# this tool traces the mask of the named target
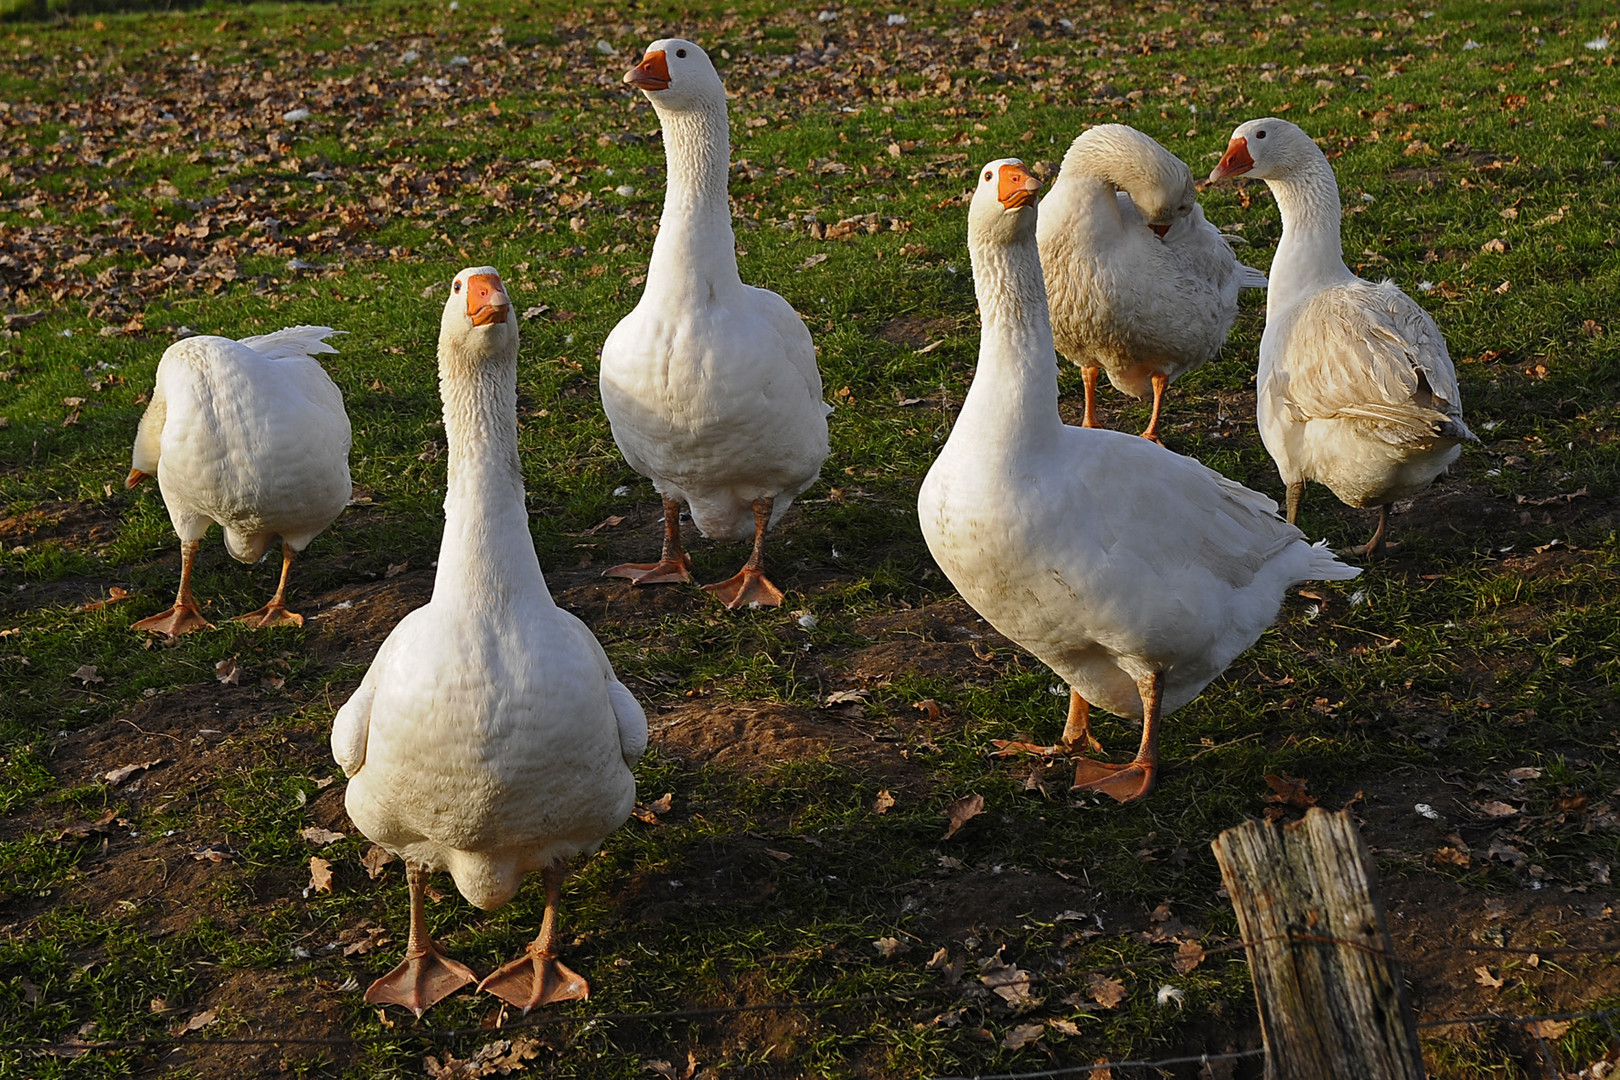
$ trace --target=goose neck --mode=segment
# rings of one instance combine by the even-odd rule
[[[652,272],[662,268],[679,272],[668,276],[688,276],[695,272],[739,281],[728,191],[729,163],[729,130],[724,103],[716,107],[660,113],[667,166],[667,187],[664,207],[652,256]]]
[[[1344,264],[1341,234],[1341,205],[1336,181],[1327,160],[1319,156],[1306,168],[1286,178],[1268,178],[1267,182],[1278,204],[1283,230],[1269,276],[1273,283],[1268,292],[1268,310],[1276,310],[1276,303],[1286,304],[1295,298],[1353,276]]]
[[[440,382],[447,447],[448,473],[444,528],[434,594],[460,601],[479,598],[498,603],[551,603],[530,535],[516,431],[516,365],[469,362],[474,358],[456,355],[445,357],[441,346]]]
[[[978,366],[958,422],[976,428],[992,439],[1019,442],[1051,433],[1061,426],[1058,410],[1057,362],[1047,307],[1047,296],[1036,246],[1031,235],[1008,245],[977,245],[972,252],[973,271],[982,324]]]

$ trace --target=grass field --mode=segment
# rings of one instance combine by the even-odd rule
[[[13,1077],[497,1075],[500,1067],[576,1077],[893,1077],[1001,1073],[1252,1049],[1260,1039],[1243,957],[1208,842],[1247,817],[1299,813],[1266,779],[1296,777],[1322,806],[1352,808],[1377,854],[1392,928],[1422,1021],[1620,1006],[1611,868],[1620,860],[1620,577],[1617,565],[1620,362],[1620,27],[1607,4],[1225,5],[778,7],[747,0],[693,19],[665,3],[597,7],[462,0],[457,4],[343,3],[69,15],[0,24],[0,1068]],[[1161,789],[1133,807],[1070,794],[1062,767],[990,758],[991,739],[1057,737],[1063,716],[1051,673],[978,621],[932,565],[915,524],[915,492],[971,381],[979,334],[965,246],[965,195],[983,161],[1018,154],[1049,179],[1070,139],[1098,121],[1132,123],[1206,174],[1241,120],[1282,114],[1319,138],[1338,172],[1347,262],[1419,297],[1446,333],[1478,447],[1393,519],[1405,549],[1344,586],[1310,586],[1227,675],[1166,723]],[[491,999],[457,994],[416,1023],[360,999],[403,948],[406,891],[398,862],[370,877],[325,744],[331,721],[393,623],[430,594],[446,469],[433,368],[442,287],[460,267],[500,268],[523,317],[519,417],[534,540],[555,595],[591,625],[653,723],[639,815],[578,866],[564,893],[566,956],[594,993],[519,1034],[488,1031]],[[732,93],[733,199],[743,279],[784,294],[814,333],[832,414],[832,457],[772,543],[783,608],[729,613],[694,588],[630,589],[599,569],[657,549],[659,503],[614,447],[595,389],[601,340],[638,299],[663,193],[663,157],[652,107],[620,81],[647,42],[674,32],[705,45]],[[179,551],[157,491],[120,484],[158,358],[182,329],[240,337],[302,322],[346,330],[328,364],[353,420],[356,503],[299,560],[289,598],[307,626],[254,634],[225,621],[269,597],[276,567],[236,565],[211,534],[194,585],[217,629],[162,646],[127,629],[172,600]],[[1265,306],[1252,294],[1221,358],[1176,383],[1165,442],[1278,499],[1282,488],[1253,427],[1253,371]],[[1620,1053],[1612,1028],[1587,1021],[1424,1028],[1431,1075],[1450,1078],[1582,1075]],[[486,917],[442,880],[429,916],[447,949],[481,972],[516,954],[539,923],[539,885]],[[1253,182],[1207,189],[1204,210],[1263,269],[1280,233],[1271,196]],[[1339,547],[1366,539],[1373,518],[1312,489],[1300,523]],[[700,582],[730,574],[745,548],[692,540]],[[1131,1075],[1259,1077],[1254,1058]],[[1105,422],[1138,431],[1147,410],[1105,389]],[[1036,980],[1009,1001],[980,982],[1003,964]],[[944,840],[949,807],[975,794],[985,810]],[[1119,761],[1134,726],[1103,716],[1098,733]],[[312,856],[332,863],[331,892],[310,888]],[[1064,369],[1065,409],[1078,405],[1079,373]],[[82,1052],[66,1042],[160,1039]],[[292,1034],[322,1043],[227,1042]]]

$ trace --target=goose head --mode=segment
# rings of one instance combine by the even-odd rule
[[[1065,157],[1063,169],[1105,178],[1115,189],[1126,193],[1147,225],[1162,239],[1175,222],[1191,214],[1196,204],[1196,189],[1190,169],[1175,155],[1169,152],[1150,136],[1126,124],[1101,124],[1089,128],[1075,139]]]
[[[988,163],[979,170],[977,186],[970,203],[968,218],[970,243],[986,241],[1005,245],[1027,237],[1033,242],[1036,219],[1037,192],[1041,184],[1018,158],[1003,158]]]
[[[648,46],[642,60],[623,77],[625,82],[641,90],[658,110],[691,111],[725,105],[725,90],[720,78],[708,56],[701,47],[685,39],[668,38],[655,41]]]
[[[1210,175],[1211,183],[1239,175],[1262,179],[1281,177],[1309,164],[1321,155],[1321,151],[1304,131],[1289,121],[1268,117],[1245,122],[1236,129],[1222,158]]]
[[[452,355],[464,358],[476,365],[482,358],[502,356],[515,352],[518,334],[517,317],[498,271],[490,266],[464,268],[454,278],[449,289],[442,317],[439,343],[441,358]]]

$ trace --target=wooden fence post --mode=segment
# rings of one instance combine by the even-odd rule
[[[1212,845],[1247,948],[1267,1054],[1267,1080],[1424,1080],[1425,1074],[1415,1024],[1384,920],[1373,860],[1349,815],[1311,808],[1300,822],[1281,827],[1254,820],[1221,833]]]

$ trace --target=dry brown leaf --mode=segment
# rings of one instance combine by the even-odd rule
[[[875,814],[884,814],[896,804],[896,800],[887,789],[880,791],[874,802],[872,809]]]
[[[657,800],[647,804],[648,809],[656,813],[666,813],[672,808],[673,800],[673,792],[667,792]]]
[[[190,853],[193,858],[199,861],[208,861],[216,864],[230,861],[235,855],[230,849],[214,845],[209,846]]]
[[[171,1029],[171,1034],[178,1036],[202,1029],[213,1022],[217,1017],[217,1010],[211,1008],[196,1014],[185,1022]]]
[[[1480,805],[1479,809],[1487,816],[1500,818],[1513,816],[1519,813],[1518,809],[1509,804],[1496,800],[1490,800]]]
[[[309,887],[318,893],[332,893],[332,871],[330,862],[318,856],[311,856],[309,862],[311,876]]]
[[[1532,1034],[1541,1038],[1555,1041],[1561,1038],[1569,1029],[1572,1025],[1569,1021],[1552,1020],[1548,1019],[1531,1022],[1526,1025],[1527,1030]]]
[[[764,848],[764,853],[777,860],[784,863],[793,860],[792,854],[784,851],[768,848]]]
[[[1012,964],[1007,964],[1000,960],[999,953],[995,956],[981,963],[980,981],[1010,1005],[1016,1007],[1028,1006],[1038,1003],[1032,992],[1032,979],[1029,973]]]
[[[361,864],[367,872],[369,878],[375,880],[382,874],[384,867],[394,860],[394,856],[380,845],[372,844],[365,850],[360,859]]]
[[[126,590],[118,586],[109,586],[107,599],[85,602],[79,609],[84,612],[99,610],[128,598],[131,594]]]
[[[403,573],[408,567],[408,559],[398,564],[389,564],[386,568],[384,575],[384,579],[391,579]]]
[[[1504,979],[1492,976],[1487,965],[1479,965],[1474,970],[1476,974],[1476,983],[1483,986],[1494,989],[1501,988],[1504,984]]]
[[[965,957],[960,957],[953,961],[949,958],[948,951],[945,947],[940,947],[933,955],[925,966],[925,970],[938,970],[949,986],[954,986],[959,983],[965,967]]]
[[[879,954],[886,959],[891,959],[905,951],[908,947],[902,940],[887,936],[875,940],[873,944]]]
[[[983,812],[984,802],[982,795],[975,794],[958,799],[948,809],[949,825],[942,839],[949,839],[959,831],[967,821]]]
[[[1055,1019],[1048,1021],[1048,1027],[1052,1030],[1065,1035],[1074,1036],[1080,1034],[1080,1028],[1072,1021],[1065,1019]]]
[[[1016,1051],[1039,1039],[1045,1032],[1046,1024],[1041,1022],[1018,1025],[1007,1033],[1001,1043],[1003,1049]]]
[[[1116,1008],[1128,995],[1123,982],[1103,974],[1094,972],[1087,976],[1087,992],[1093,1001],[1105,1008]]]
[[[159,758],[144,762],[128,765],[108,771],[102,778],[109,783],[115,785],[119,784],[134,774],[164,763],[167,759]]]
[[[1205,956],[1205,950],[1198,941],[1184,941],[1179,945],[1177,954],[1172,963],[1176,973],[1184,975],[1196,969],[1201,963]]]
[[[1265,796],[1265,802],[1305,809],[1317,805],[1317,799],[1306,791],[1307,781],[1282,775],[1270,774],[1265,776],[1266,783],[1272,788],[1273,794]]]
[[[234,658],[228,658],[217,662],[215,666],[216,678],[221,684],[230,685],[236,685],[240,683],[241,669]]]
[[[320,826],[312,825],[299,830],[299,835],[306,840],[317,845],[323,845],[346,838],[344,833],[332,831]]]
[[[930,721],[939,719],[942,714],[942,709],[935,699],[929,698],[913,703],[912,707],[924,713],[926,719]]]
[[[1443,846],[1434,852],[1434,862],[1465,867],[1470,866],[1471,856],[1469,851],[1450,846]]]
[[[99,676],[95,665],[82,665],[76,671],[72,673],[70,677],[80,680],[86,686],[95,683],[101,683],[105,681],[103,677]]]
[[[1496,858],[1515,867],[1523,865],[1527,860],[1527,856],[1517,847],[1498,837],[1492,840],[1486,852],[1486,858]]]

